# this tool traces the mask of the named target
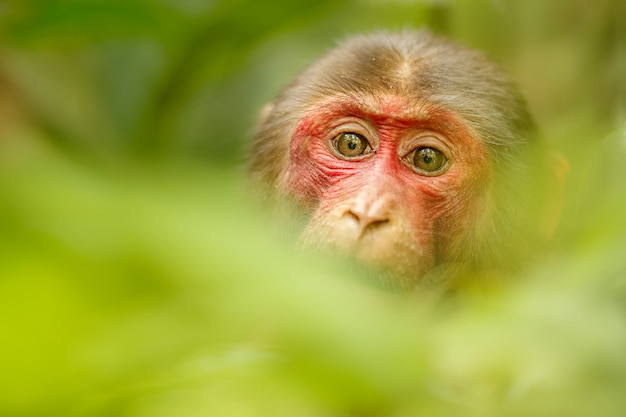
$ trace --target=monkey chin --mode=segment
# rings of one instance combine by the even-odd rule
[[[423,286],[433,286],[435,281],[430,273],[435,267],[434,257],[429,251],[423,250],[424,246],[415,241],[414,235],[409,235],[409,229],[398,224],[383,224],[361,230],[348,222],[333,222],[317,221],[303,231],[297,246],[305,250],[312,250],[336,257],[355,265],[363,277],[385,288],[397,290],[405,290]]]

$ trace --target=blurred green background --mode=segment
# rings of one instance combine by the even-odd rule
[[[502,1],[390,0],[316,1],[88,0],[0,1],[0,416],[529,416],[622,416],[626,411],[626,192],[626,2],[620,0]],[[272,236],[264,215],[247,200],[244,165],[247,146],[259,109],[301,69],[349,33],[424,26],[486,52],[516,78],[546,139],[571,162],[564,213],[551,253],[508,287],[440,299],[436,293],[390,294],[361,283],[355,270],[291,252],[290,245]]]

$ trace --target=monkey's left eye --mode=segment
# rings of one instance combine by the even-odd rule
[[[338,153],[347,158],[355,158],[364,155],[370,147],[369,143],[362,135],[354,133],[348,132],[339,134],[332,142],[334,147]]]
[[[428,147],[419,147],[413,152],[412,162],[415,167],[428,174],[435,174],[443,169],[446,165],[448,161],[445,155],[440,151],[434,148]]]

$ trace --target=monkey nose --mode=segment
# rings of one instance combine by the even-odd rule
[[[346,211],[345,216],[355,222],[359,231],[359,237],[363,236],[364,234],[389,223],[390,219],[387,212],[380,210],[367,210],[356,208],[351,208]]]

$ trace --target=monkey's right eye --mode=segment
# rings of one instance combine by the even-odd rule
[[[361,135],[355,133],[347,132],[341,134],[334,138],[332,142],[334,147],[338,153],[347,158],[355,158],[364,155],[370,146],[367,140]]]

